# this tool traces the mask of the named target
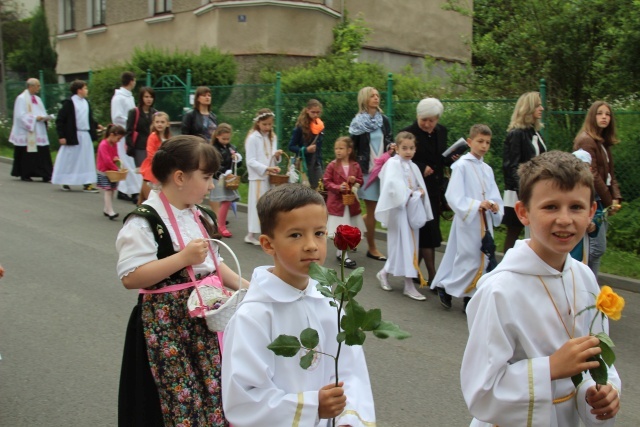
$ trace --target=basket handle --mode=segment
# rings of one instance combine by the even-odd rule
[[[231,248],[226,244],[220,240],[216,239],[207,239],[210,245],[211,241],[215,242],[219,245],[221,245],[227,249],[231,255],[235,262],[238,272],[238,290],[243,288],[242,284],[241,267],[239,261],[237,257]],[[213,259],[216,266],[216,270],[219,271],[217,260],[214,253]]]

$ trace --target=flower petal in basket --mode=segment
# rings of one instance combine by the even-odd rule
[[[246,288],[242,288],[237,291],[223,304],[218,308],[205,311],[205,319],[209,330],[216,332],[223,332],[229,321],[236,311],[237,307],[245,297],[247,290]]]

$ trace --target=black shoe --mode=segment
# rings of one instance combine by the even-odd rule
[[[438,295],[442,306],[446,309],[451,309],[452,305],[452,299],[451,295],[447,294],[444,288],[440,287],[437,287]]]
[[[376,256],[372,254],[368,251],[367,250],[366,256],[373,259],[380,261],[385,261],[388,259],[384,256]]]
[[[412,282],[415,284],[420,284],[420,279],[416,277],[417,278],[412,278]]]
[[[71,191],[71,189],[69,185],[62,185],[61,188],[62,191],[67,191],[67,192]]]
[[[357,263],[347,257],[348,258],[345,258],[344,264],[345,268],[353,269],[356,267]],[[337,256],[337,259],[340,264],[342,261],[341,256]]]
[[[464,297],[464,302],[463,311],[466,315],[466,312],[467,306],[471,299],[471,297]]]
[[[126,194],[119,191],[118,190],[117,199],[127,201],[131,201],[131,198]]]
[[[103,215],[107,217],[111,220],[114,220],[119,217],[119,214],[117,213],[115,213],[112,215],[107,214],[109,213],[103,212]]]
[[[132,203],[136,205],[138,204],[139,194],[132,194],[130,200],[131,198]]]
[[[33,182],[33,179],[29,177],[21,177],[21,180],[27,182]]]

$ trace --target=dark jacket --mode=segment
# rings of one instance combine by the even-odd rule
[[[140,107],[136,107],[128,111],[127,125],[126,130],[127,131],[126,138],[126,142],[127,146],[132,146],[133,142],[133,131],[135,130],[138,134],[134,149],[142,150],[146,150],[147,140],[150,134],[150,130],[153,119],[153,114],[157,111],[153,108],[150,108],[148,116],[144,114],[142,109],[139,110],[140,112],[136,129],[134,127],[136,120],[136,111]]]
[[[532,158],[536,156],[536,151],[532,143],[534,135],[536,134],[535,129],[533,127],[525,129],[513,129],[508,133],[504,144],[503,159],[503,169],[505,188],[507,190],[519,191],[519,178],[517,171],[520,164],[528,161]],[[545,146],[538,142],[539,153],[546,152]]]
[[[351,134],[350,136],[354,144],[354,148],[356,155],[356,159],[364,175],[369,173],[370,153],[370,136],[368,132],[360,135],[355,135]],[[386,150],[387,148],[393,141],[389,119],[384,115],[382,115],[383,123],[382,128],[384,149]]]
[[[66,145],[78,145],[77,131],[75,109],[73,102],[70,97],[62,102],[62,106],[58,113],[56,120],[56,129],[59,139],[66,138]],[[91,107],[89,103],[89,131],[92,141],[97,141],[97,123],[93,118]]]
[[[611,151],[610,146],[596,141],[585,132],[581,132],[574,141],[573,149],[576,150],[582,148],[590,154],[592,159],[591,168],[594,178],[594,186],[604,208],[611,206],[614,199],[622,200],[622,198],[617,180],[614,171],[613,157]],[[606,183],[608,174],[611,174],[611,185],[607,187]],[[603,145],[607,153],[606,157],[602,149]]]
[[[209,137],[208,139],[205,135],[202,115],[199,111],[191,110],[183,116],[181,131],[182,135],[193,135],[201,137],[209,142]],[[217,116],[213,112],[209,112],[209,117],[217,126]]]
[[[426,186],[429,191],[441,188],[444,183],[444,167],[452,164],[451,158],[445,158],[441,155],[447,148],[447,138],[448,132],[447,128],[438,123],[434,129],[436,137],[436,147],[429,147],[428,134],[419,127],[416,120],[413,124],[401,130],[408,132],[414,135],[416,139],[416,151],[412,160],[418,167],[424,178]],[[427,166],[431,167],[435,171],[430,176],[424,177],[424,172]],[[435,192],[434,194],[429,193],[430,198],[438,196]]]
[[[214,179],[219,179],[222,174],[228,170],[233,170],[233,161],[232,154],[237,151],[236,147],[232,146],[231,144],[223,145],[217,142],[214,142],[213,146],[217,149],[221,156],[221,162],[219,170],[214,174]]]
[[[298,126],[296,126],[293,132],[289,145],[289,150],[297,156],[299,156],[302,147],[306,147],[312,143],[315,139],[316,150],[314,154],[317,162],[322,166],[323,165],[322,158],[322,145],[324,133],[322,132],[318,134],[316,139],[316,135],[311,134],[311,140],[305,140],[303,135],[302,128]],[[310,156],[305,152],[305,158],[308,162]]]

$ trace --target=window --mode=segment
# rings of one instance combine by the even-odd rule
[[[171,12],[172,6],[172,1],[170,0],[153,0],[154,6],[154,15],[160,14],[167,13]]]
[[[75,14],[74,9],[74,0],[63,0],[63,5],[62,3],[63,9],[62,13],[63,23],[63,32],[75,31],[75,25],[74,18]]]
[[[106,0],[90,0],[92,13],[91,17],[91,21],[93,26],[99,26],[107,24],[105,18],[106,12]]]

